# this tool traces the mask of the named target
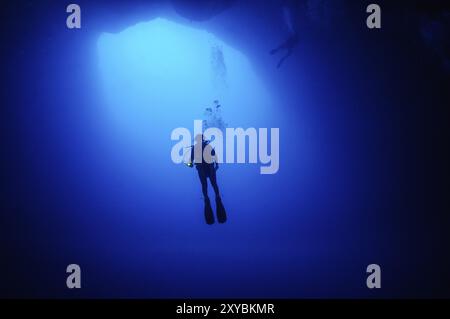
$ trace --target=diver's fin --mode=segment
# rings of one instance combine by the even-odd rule
[[[220,197],[216,197],[216,210],[217,218],[219,223],[225,223],[227,219],[227,217],[226,212]]]
[[[212,208],[210,202],[209,198],[205,199],[205,206],[204,210],[205,220],[208,225],[210,225],[214,224],[214,217]]]

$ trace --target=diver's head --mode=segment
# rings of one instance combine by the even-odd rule
[[[204,140],[203,134],[197,134],[195,137],[195,142],[201,144]]]

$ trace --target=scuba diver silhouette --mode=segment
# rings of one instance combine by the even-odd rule
[[[282,57],[277,65],[277,68],[280,68],[283,63],[293,52],[299,41],[297,33],[293,33],[291,36],[276,48],[270,51],[270,54],[275,55],[278,51],[282,50],[286,51],[286,54]]]
[[[294,25],[292,17],[292,10],[296,8],[296,3],[292,1],[284,1],[285,3],[282,8],[283,18],[285,24],[289,32],[289,37],[277,47],[271,50],[269,54],[273,55],[282,50],[287,53],[282,57],[277,65],[277,68],[280,68],[283,63],[293,52],[295,47],[298,45],[299,41],[298,33]]]
[[[210,225],[214,223],[214,217],[210,201],[208,195],[208,188],[207,179],[209,178],[210,181],[215,193],[216,209],[217,218],[219,223],[224,223],[227,218],[225,209],[222,203],[216,177],[216,172],[219,167],[215,151],[209,143],[209,141],[205,141],[202,134],[198,134],[195,138],[196,145],[191,146],[191,153],[190,162],[186,164],[192,168],[195,164],[201,184],[205,203],[205,209],[204,211],[206,223]]]

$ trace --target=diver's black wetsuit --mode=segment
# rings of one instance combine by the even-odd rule
[[[212,186],[214,190],[216,197],[220,197],[219,189],[217,184],[216,175],[216,171],[218,168],[217,162],[213,163],[208,163],[204,160],[200,163],[194,163],[194,145],[191,154],[191,162],[195,164],[201,183],[202,187],[202,191],[205,201],[208,197],[207,190],[207,178],[209,178]],[[203,140],[202,145],[202,155],[205,148],[209,143]],[[210,155],[215,156],[215,151],[213,148]]]

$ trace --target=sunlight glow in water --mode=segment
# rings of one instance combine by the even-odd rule
[[[153,142],[161,139],[161,135],[169,137],[172,129],[181,126],[192,129],[194,119],[201,119],[206,107],[210,107],[217,98],[223,106],[223,115],[229,126],[258,127],[269,117],[270,97],[252,68],[250,62],[242,53],[231,47],[207,31],[195,29],[160,18],[151,21],[137,24],[117,34],[102,34],[98,42],[99,64],[103,90],[107,106],[107,111],[118,129],[123,130],[139,142],[142,137]]]

